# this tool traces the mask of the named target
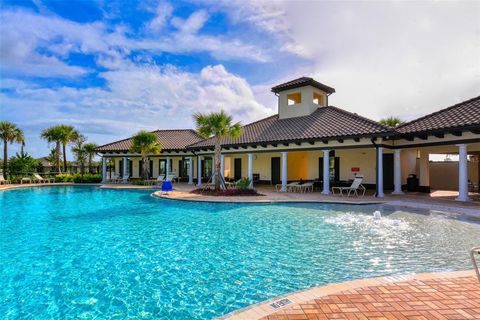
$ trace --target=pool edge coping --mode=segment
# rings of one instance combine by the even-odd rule
[[[288,293],[238,309],[224,315],[214,318],[214,320],[256,320],[271,315],[284,308],[290,307],[329,295],[336,294],[346,291],[366,287],[383,285],[408,281],[417,281],[437,279],[444,279],[477,276],[472,268],[468,270],[441,272],[435,272],[414,274],[416,273],[356,279],[350,281],[326,284]],[[270,304],[281,299],[288,299],[293,302],[282,307],[274,309]]]

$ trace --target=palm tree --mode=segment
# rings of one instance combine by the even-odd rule
[[[87,139],[82,135],[80,134],[79,133],[73,142],[73,146],[71,150],[75,155],[76,161],[80,168],[80,172],[82,176],[84,175],[85,171],[85,163],[87,159],[88,155],[87,151],[85,150],[84,143]]]
[[[22,144],[22,147],[25,142],[25,138],[22,130],[15,125],[14,123],[6,121],[0,121],[0,137],[4,144],[3,172],[4,177],[6,178],[7,169],[8,167],[8,145],[16,142]]]
[[[91,167],[93,157],[96,155],[96,151],[97,145],[96,143],[87,143],[83,146],[88,155],[88,163],[89,173],[92,173],[92,165]]]
[[[162,148],[160,142],[159,144],[158,138],[156,134],[152,132],[140,131],[132,138],[132,144],[131,151],[136,152],[141,154],[143,165],[143,170],[142,177],[147,180],[148,174],[147,155],[151,154],[155,155],[160,153]]]
[[[66,148],[67,144],[75,141],[81,135],[75,129],[73,126],[67,125],[60,125],[58,126],[59,134],[59,139],[62,145],[63,149],[63,156],[64,170],[66,173],[67,169],[67,165]]]
[[[41,138],[45,139],[49,143],[50,143],[54,142],[56,146],[55,147],[55,154],[56,158],[55,163],[57,173],[61,172],[60,160],[61,152],[61,134],[59,126],[53,126],[43,130],[41,134]]]
[[[196,124],[196,131],[205,138],[214,137],[215,139],[214,173],[215,177],[215,190],[220,190],[220,181],[221,177],[220,173],[221,165],[221,139],[225,137],[236,138],[241,135],[241,123],[239,122],[232,125],[232,117],[228,115],[222,110],[218,113],[212,112],[214,113],[206,114],[198,113],[194,115],[194,120]]]
[[[52,163],[54,167],[57,167],[58,161],[57,161],[59,157],[58,156],[56,148],[52,148],[54,149],[51,149],[50,154],[46,157],[45,158],[52,166]]]
[[[393,117],[384,118],[379,121],[379,123],[380,123],[387,126],[394,128],[398,126],[404,122],[400,119],[401,118],[391,116]]]

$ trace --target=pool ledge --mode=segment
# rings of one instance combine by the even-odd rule
[[[174,191],[168,194],[163,194],[162,191],[157,191],[151,194],[156,198],[180,201],[193,202],[223,203],[296,203],[319,203],[342,204],[368,205],[375,204],[384,204],[388,201],[372,201],[366,200],[360,201],[356,201],[352,198],[343,200],[341,198],[337,199],[325,199],[321,200],[303,199],[273,199],[267,196],[230,196],[226,197],[218,196],[204,196],[181,191]]]
[[[458,278],[476,279],[474,270],[469,270],[465,271],[444,272],[400,275],[361,279],[346,282],[330,284],[316,287],[284,295],[237,310],[215,319],[218,320],[252,320],[264,318],[283,310],[288,315],[289,311],[302,310],[300,305],[308,302],[315,304],[313,300],[328,296],[342,293],[349,294],[347,291],[363,288],[376,287],[380,287],[398,283],[407,285],[411,284],[425,286],[422,281],[431,280],[444,280],[448,281]],[[271,305],[280,300],[288,301],[285,306],[275,308]]]

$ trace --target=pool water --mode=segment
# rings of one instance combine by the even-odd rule
[[[0,319],[209,319],[281,294],[323,284],[373,276],[421,272],[461,270],[471,268],[467,250],[480,242],[480,226],[438,213],[426,211],[408,212],[391,207],[307,204],[225,204],[180,202],[153,198],[148,190],[109,190],[92,187],[44,187],[0,192]],[[372,219],[372,211],[382,210],[382,219]]]

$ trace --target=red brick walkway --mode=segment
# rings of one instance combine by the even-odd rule
[[[392,319],[396,320],[413,319],[480,319],[480,284],[475,277],[462,277],[460,278],[424,280],[415,280],[361,288],[330,295],[282,309],[273,314],[263,318],[263,320],[338,319],[348,319],[352,320],[365,319]]]

